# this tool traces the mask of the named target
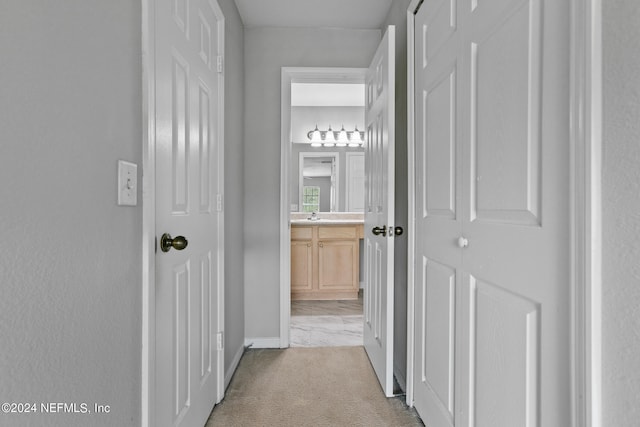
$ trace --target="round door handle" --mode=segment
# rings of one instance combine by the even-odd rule
[[[185,249],[188,245],[187,239],[183,236],[179,236],[172,238],[170,234],[164,233],[161,238],[161,250],[164,252],[168,252],[172,247],[176,250],[181,250]]]
[[[469,240],[462,236],[458,238],[458,246],[461,248],[466,248],[469,244]]]
[[[404,231],[403,227],[397,226],[394,229],[394,233],[397,237],[398,236],[402,235]]]
[[[385,235],[387,231],[387,229],[386,225],[385,225],[381,227],[377,227],[377,226],[372,229],[372,233],[375,235]]]

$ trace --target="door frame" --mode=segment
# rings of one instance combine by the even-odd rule
[[[290,316],[291,290],[290,275],[291,271],[290,254],[290,231],[291,183],[290,185],[292,147],[291,122],[291,83],[365,83],[366,68],[320,67],[282,67],[281,72],[281,166],[280,189],[280,348],[289,348],[290,334]]]
[[[601,287],[601,227],[602,222],[601,203],[602,123],[602,41],[601,0],[571,0],[570,57],[570,187],[571,317],[571,414],[573,427],[601,427]],[[414,371],[415,321],[414,300],[415,296],[414,269],[415,260],[414,235],[411,231],[408,235],[407,377],[406,403],[413,407],[414,393],[413,375]],[[415,149],[414,116],[415,112],[414,83],[415,47],[413,37],[415,28],[413,17],[424,0],[412,0],[407,10],[407,26],[408,66],[407,70],[408,124],[408,165],[414,158]],[[410,231],[414,229],[415,219],[415,171],[408,167],[409,213],[408,223]]]
[[[155,121],[156,112],[155,87],[155,7],[157,0],[141,0],[142,12],[142,32],[141,36],[142,54],[142,288],[141,351],[141,427],[150,427],[155,425],[154,412],[156,398],[155,393],[155,368],[156,364],[155,341],[155,289],[156,219],[155,215],[156,201],[156,180],[155,153],[156,148]],[[224,332],[224,205],[222,204],[217,231],[219,238],[217,253],[218,270],[217,279],[218,315],[217,323]],[[218,83],[218,122],[217,137],[219,142],[217,155],[219,159],[224,159],[224,71],[217,73]],[[217,0],[207,0],[218,19],[217,50],[224,60],[225,32],[225,18]],[[216,366],[218,378],[216,404],[220,401],[224,391],[224,340]],[[223,199],[224,189],[224,161],[218,161],[218,193]]]

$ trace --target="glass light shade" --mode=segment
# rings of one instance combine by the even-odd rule
[[[357,127],[357,125],[352,133],[349,145],[351,147],[357,147],[361,145],[362,145],[363,140],[362,142],[361,134]]]
[[[312,133],[311,138],[311,142],[314,143],[320,144],[322,142],[321,138],[321,134],[317,126],[316,124],[316,126]]]
[[[329,147],[333,147],[335,144],[335,136],[333,131],[331,127],[330,126],[325,135],[324,144],[324,146]]]
[[[349,141],[348,139],[347,132],[344,128],[344,124],[339,132],[338,139],[336,145],[336,146],[341,147],[342,147],[346,146]]]

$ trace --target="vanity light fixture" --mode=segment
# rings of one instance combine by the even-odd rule
[[[320,147],[322,146],[331,147],[335,146],[340,147],[350,146],[348,147],[359,147],[363,145],[364,139],[364,132],[358,130],[357,125],[353,131],[346,131],[343,125],[340,131],[335,131],[330,127],[325,131],[319,130],[317,124],[315,129],[311,130],[306,134],[311,143],[311,147]]]

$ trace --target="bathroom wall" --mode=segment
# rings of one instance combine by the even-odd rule
[[[218,0],[225,17],[225,175],[225,268],[225,350],[224,359],[225,380],[227,385],[244,349],[244,229],[243,221],[244,199],[243,191],[244,179],[244,124],[243,120],[244,108],[244,27],[233,0]]]

